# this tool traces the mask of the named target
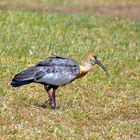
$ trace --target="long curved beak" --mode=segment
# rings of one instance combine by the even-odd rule
[[[107,76],[108,78],[109,76],[109,74],[106,68],[100,61],[96,59],[95,63],[101,67],[105,72]]]

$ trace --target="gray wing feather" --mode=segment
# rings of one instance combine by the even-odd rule
[[[67,58],[61,57],[51,57],[47,60],[39,62],[36,66],[55,66],[53,65],[58,66],[65,66],[70,67],[79,65],[75,60]]]
[[[48,84],[52,85],[56,85],[58,86],[67,84],[74,80],[80,72],[79,64],[75,61],[71,59],[67,58],[54,57],[44,61],[43,61],[32,67],[31,67],[24,71],[16,75],[15,78],[18,81],[26,81],[31,80],[38,83]]]
[[[33,66],[33,67],[28,68],[28,69],[23,71],[16,75],[15,75],[14,79],[18,81],[22,81],[33,80],[35,76],[37,69],[37,68]]]
[[[37,73],[36,77],[37,78],[33,80],[36,82],[43,83],[47,84],[61,86],[59,85],[64,85],[69,83],[75,79],[79,73],[79,69],[78,69],[75,67],[69,67],[53,66],[50,66],[46,67],[42,67],[42,75],[39,76]]]
[[[75,61],[71,59],[68,58],[54,57],[48,60],[44,61],[43,61],[37,64],[36,67],[40,67],[41,68],[40,70],[45,73],[41,75],[43,76],[37,77],[36,76],[35,82],[46,83],[46,84],[55,85],[64,85],[69,83],[75,79],[80,72],[79,64]]]

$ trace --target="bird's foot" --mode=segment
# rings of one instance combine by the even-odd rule
[[[39,102],[37,105],[37,106],[45,109],[45,108],[49,108],[49,106],[47,102],[46,101],[44,102]]]
[[[52,105],[51,106],[50,105],[51,109],[57,110],[60,109],[60,105],[56,106]]]
[[[48,107],[50,107],[50,108],[55,110],[60,109],[60,105],[58,105],[58,106],[51,101],[50,100],[46,100],[48,101],[45,101],[45,105]]]

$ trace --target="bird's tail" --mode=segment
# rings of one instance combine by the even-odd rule
[[[34,76],[36,73],[35,68],[34,67],[30,67],[30,68],[21,72],[16,75],[15,76],[12,80],[11,84],[13,87],[17,87],[28,84],[34,82]]]
[[[18,81],[14,79],[13,79],[11,83],[11,84],[13,87],[17,87],[25,85],[33,82],[32,80],[24,81]]]

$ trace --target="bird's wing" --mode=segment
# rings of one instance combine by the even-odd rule
[[[64,85],[69,83],[75,79],[79,73],[79,69],[76,68],[78,67],[66,67],[62,66],[64,67],[58,66],[49,66],[45,67],[42,67],[41,73],[39,70],[37,73],[35,76],[35,77],[34,81],[38,83],[42,83],[47,84],[59,86]]]
[[[56,56],[58,57],[50,57],[46,60],[40,62],[35,66],[55,66],[53,65],[58,66],[70,66],[70,67],[79,65],[75,60],[68,58],[60,57]]]
[[[28,69],[21,72],[14,77],[13,81],[30,81],[45,84],[55,85],[58,86],[67,84],[74,80],[78,75],[80,73],[80,69],[78,63],[71,59],[53,58],[48,59],[50,60],[43,61],[32,67],[28,68]]]
[[[15,78],[14,76],[13,80],[20,81],[24,81],[33,80],[35,76],[38,69],[37,68],[33,66],[34,67],[29,67],[29,68],[15,75]]]
[[[78,75],[80,72],[79,64],[73,60],[68,58],[51,58],[51,59],[41,62],[36,65],[36,67],[40,67],[40,69],[37,73],[35,77],[35,82],[43,83],[53,85],[58,85],[56,86],[68,84],[69,83],[75,79]],[[40,72],[41,70],[41,74]]]

